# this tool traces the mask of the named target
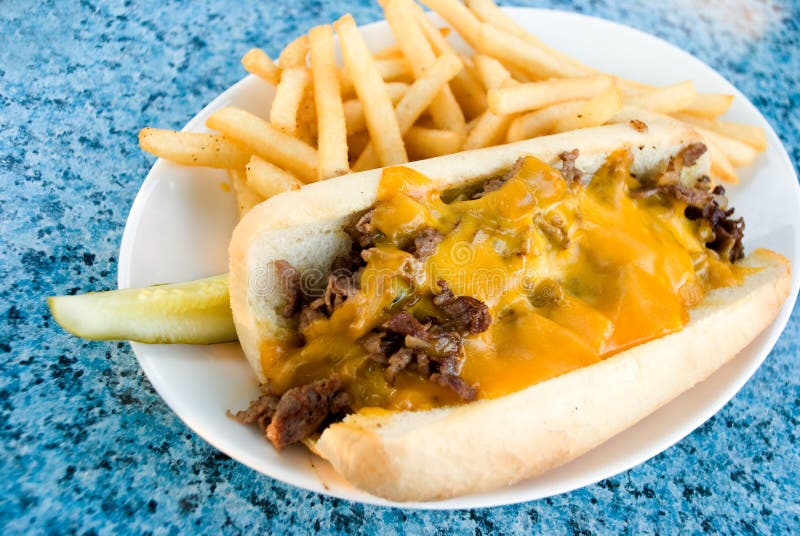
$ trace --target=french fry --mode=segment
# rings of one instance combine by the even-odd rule
[[[472,150],[502,143],[503,136],[507,133],[510,124],[514,117],[513,115],[498,115],[488,109],[480,115],[472,126],[463,145],[463,150]],[[474,57],[476,67],[485,87],[489,90],[515,86],[519,83],[512,79],[511,74],[496,60],[487,56],[478,55]]]
[[[242,57],[241,62],[246,71],[257,76],[274,85],[277,85],[280,79],[280,70],[266,53],[261,49],[257,48],[253,48]]]
[[[557,133],[603,125],[615,116],[623,108],[623,98],[620,90],[615,86],[610,86],[607,90],[587,100],[581,108],[576,112],[572,114],[566,114],[558,118],[553,126],[552,132]]]
[[[468,57],[462,55],[463,68],[450,83],[451,90],[462,108],[466,118],[473,118],[481,114],[487,107],[485,91],[477,77],[473,71],[473,67]],[[447,53],[457,53],[446,39],[446,34],[441,30],[450,30],[446,28],[437,29],[431,22],[427,15],[418,4],[411,2],[411,8],[416,20],[437,56]]]
[[[373,63],[384,82],[400,81],[407,82],[413,81],[414,77],[413,72],[407,60],[403,57],[397,58],[374,60]],[[345,65],[339,72],[341,92],[343,96],[348,96],[353,95],[355,90],[349,70]]]
[[[270,122],[274,127],[287,134],[294,136],[297,130],[298,122],[298,112],[306,88],[310,79],[307,67],[291,67],[283,70],[270,110]]]
[[[373,54],[373,58],[376,60],[387,59],[398,59],[404,57],[398,45],[397,44],[388,46]]]
[[[345,15],[334,24],[339,40],[345,63],[352,77],[356,92],[363,106],[368,130],[372,139],[371,143],[381,164],[385,166],[406,163],[408,160],[402,138],[402,134],[384,83],[364,42],[351,15]]]
[[[446,130],[434,129],[418,126],[414,126],[409,129],[404,138],[408,152],[415,159],[425,159],[454,153],[460,150],[463,138],[459,133]]]
[[[568,63],[562,63],[541,49],[514,35],[502,31],[487,23],[480,23],[479,26],[477,51],[493,57],[518,69],[525,75],[535,80],[541,80],[551,78],[566,78],[584,75],[583,71]]]
[[[304,184],[289,173],[266,161],[254,154],[246,166],[246,179],[247,185],[261,197],[267,199],[282,192],[301,188]]]
[[[762,151],[766,150],[767,144],[766,134],[762,128],[755,126],[734,122],[711,119],[701,116],[685,113],[672,114],[675,118],[692,125],[701,127],[707,130],[712,131],[724,136],[746,143],[758,151]]]
[[[308,36],[304,34],[300,36],[288,44],[279,55],[278,64],[282,70],[283,70],[293,67],[306,67],[306,58],[308,51]]]
[[[720,134],[696,125],[692,125],[703,137],[707,142],[711,142],[717,149],[734,167],[742,167],[750,165],[755,159],[757,155],[756,149],[743,142]]]
[[[480,54],[476,54],[473,58],[478,74],[481,79],[483,85],[489,90],[500,88],[508,80],[513,81],[511,73],[497,60],[488,56]]]
[[[422,4],[438,14],[451,25],[460,36],[475,50],[480,50],[478,46],[478,39],[480,20],[461,3],[457,0],[420,0]]]
[[[483,113],[488,107],[485,88],[483,87],[477,74],[471,58],[463,54],[461,58],[464,66],[460,72],[451,80],[450,86],[465,115],[465,119],[471,119]]]
[[[347,134],[350,135],[360,132],[366,129],[366,123],[362,103],[356,99],[351,99],[343,102]],[[397,104],[408,89],[409,85],[401,82],[390,82],[385,84],[388,95],[393,105]]]
[[[236,198],[239,217],[240,219],[254,207],[264,200],[247,184],[246,173],[244,169],[237,167],[227,170]]]
[[[316,150],[302,141],[285,134],[274,128],[266,121],[246,111],[232,107],[227,107],[213,113],[205,123],[209,128],[220,131],[227,137],[247,147],[263,158],[289,171],[305,182],[311,182],[317,180],[318,155]]]
[[[674,85],[661,87],[638,94],[632,95],[626,97],[626,105],[645,109],[666,114],[676,112],[691,104],[697,95],[694,85],[691,81],[685,81]]]
[[[244,147],[221,135],[213,134],[181,132],[152,128],[143,128],[139,133],[139,145],[145,151],[178,164],[190,166],[204,166],[216,168],[227,168],[243,166],[249,158],[249,153]]]
[[[313,84],[307,84],[298,110],[297,117],[298,125],[296,133],[296,137],[308,145],[312,146],[316,146],[317,140],[317,126],[316,107]]]
[[[318,151],[319,157],[318,176],[321,180],[349,173],[345,117],[340,90],[338,71],[336,66],[333,30],[329,24],[312,28],[309,34],[309,49],[317,116],[318,134]]]
[[[385,10],[387,20],[398,43],[410,65],[416,78],[419,78],[426,69],[435,62],[436,57],[430,44],[427,40],[414,15],[412,8],[411,0],[388,0]],[[442,129],[459,133],[463,136],[466,132],[466,124],[464,116],[449,86],[445,85],[430,105],[430,112],[435,124]]]
[[[503,137],[507,132],[510,125],[515,115],[497,115],[488,110],[478,117],[475,123],[471,129],[462,147],[463,150],[471,150],[488,147],[502,143]]]
[[[369,133],[365,130],[348,135],[348,156],[350,161],[354,164],[358,157],[363,152],[370,140]]]
[[[578,115],[589,100],[579,100],[556,104],[533,112],[519,116],[512,121],[508,129],[507,142],[514,142],[552,133],[557,121],[563,116]]]
[[[406,133],[429,106],[442,87],[449,82],[463,66],[458,56],[451,54],[444,54],[437,59],[410,87],[398,104],[394,112],[399,130],[402,134]],[[378,167],[380,164],[374,144],[375,139],[373,135],[373,141],[368,144],[353,167],[354,172]]]
[[[502,115],[532,110],[567,101],[592,97],[607,90],[615,83],[612,77],[603,75],[594,76],[547,80],[547,81],[518,84],[510,87],[490,89],[487,95],[489,108],[494,114]]]
[[[680,110],[681,112],[706,117],[716,117],[722,115],[727,112],[733,100],[733,95],[721,94],[697,94],[689,104]]]
[[[711,165],[711,172],[712,178],[716,178],[725,182],[732,183],[739,183],[739,178],[732,164],[721,150],[707,139],[705,141],[708,148]]]
[[[482,22],[490,24],[500,30],[515,36],[538,48],[560,62],[572,65],[582,75],[596,74],[598,71],[561,52],[550,47],[520,26],[507,15],[491,0],[466,0],[465,4]]]

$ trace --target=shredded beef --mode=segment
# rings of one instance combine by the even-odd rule
[[[640,120],[636,119],[633,119],[629,121],[629,125],[635,130],[641,133],[647,132],[648,128],[647,124]]]
[[[279,397],[266,390],[260,397],[251,401],[248,408],[233,414],[228,410],[226,415],[243,424],[258,424],[263,431],[266,428],[275,412],[279,401]]]
[[[433,254],[444,237],[442,233],[436,229],[431,227],[424,227],[414,239],[413,243],[414,245],[413,253],[416,258],[422,261],[428,258]]]
[[[324,311],[325,302],[324,298],[317,298],[308,304],[304,305],[299,314],[299,322],[298,329],[301,333],[305,331],[308,326],[316,320],[327,317]]]
[[[477,334],[486,331],[491,323],[491,317],[488,307],[481,301],[468,296],[455,297],[446,282],[440,279],[437,283],[442,291],[433,298],[433,302],[448,318],[447,327],[455,331],[470,334]]]
[[[487,194],[497,190],[503,186],[508,180],[517,174],[522,166],[523,160],[522,158],[518,158],[510,169],[501,176],[491,178],[485,181],[481,190],[471,196],[473,200],[481,198]]]
[[[659,185],[634,192],[630,195],[640,198],[649,197],[658,193],[687,204],[684,215],[691,220],[705,219],[711,227],[713,239],[706,243],[707,247],[719,253],[721,257],[726,258],[731,262],[738,261],[744,257],[744,250],[742,242],[745,225],[743,218],[734,219],[730,217],[734,214],[734,208],[726,208],[728,203],[723,185],[718,185],[710,191],[710,180],[705,175],[699,179],[694,187],[688,187],[679,182]],[[686,163],[686,154],[691,150],[696,154],[695,161],[705,150],[705,144],[692,144],[684,152],[684,163]],[[701,146],[693,150],[693,146]]]
[[[560,217],[556,214],[554,214],[550,217],[546,218],[542,215],[536,215],[534,218],[534,222],[550,242],[554,245],[561,248],[566,248],[570,240],[564,227],[564,223]]]
[[[273,444],[279,450],[291,444],[307,438],[319,428],[334,409],[340,412],[349,405],[344,392],[339,393],[342,386],[339,377],[333,376],[331,378],[314,382],[303,386],[290,389],[281,396],[266,432],[267,437]]]
[[[433,381],[456,392],[462,400],[471,401],[475,399],[477,395],[477,390],[474,386],[470,385],[459,376],[450,374],[445,374],[433,373],[430,378]]]
[[[689,167],[695,164],[700,157],[708,150],[705,144],[698,142],[691,144],[685,148],[682,154],[682,160],[684,166]]]
[[[297,312],[302,300],[300,273],[286,260],[275,260],[274,265],[277,273],[280,291],[286,302],[280,312],[283,316],[289,318]]]
[[[584,173],[574,165],[579,155],[579,150],[576,148],[571,151],[565,151],[559,154],[558,157],[562,162],[561,173],[563,177],[568,183],[572,183],[581,179]]]
[[[420,323],[414,316],[407,312],[401,312],[394,315],[383,324],[383,327],[396,333],[418,337],[420,338],[425,336],[427,330],[426,326]]]
[[[374,246],[374,241],[377,233],[371,223],[371,220],[374,208],[362,214],[353,224],[344,226],[344,231],[350,236],[354,243],[361,247],[362,249]]]
[[[357,288],[353,273],[345,273],[343,274],[329,274],[328,281],[323,298],[330,314],[348,298],[352,296],[357,292]]]
[[[393,385],[397,374],[411,363],[414,358],[414,352],[410,349],[404,346],[388,358],[388,365],[384,371],[384,375],[387,382],[391,385]]]

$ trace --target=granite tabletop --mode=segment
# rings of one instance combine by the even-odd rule
[[[364,506],[296,489],[250,470],[212,448],[190,430],[168,409],[141,371],[127,343],[89,342],[70,337],[55,325],[45,306],[46,295],[115,287],[118,246],[128,210],[153,159],[137,150],[137,130],[146,125],[178,128],[220,92],[244,76],[238,59],[250,46],[261,46],[274,55],[289,38],[350,11],[361,24],[382,18],[379,6],[370,0],[164,1],[83,1],[1,2],[0,20],[0,386],[0,533],[242,533],[246,532],[401,533],[484,533],[534,532],[579,534],[632,533],[787,533],[800,531],[800,443],[797,426],[800,413],[800,375],[795,365],[800,339],[800,317],[796,309],[787,329],[760,370],[722,411],[677,445],[636,468],[583,489],[539,501],[494,509],[430,512]],[[580,0],[529,2],[513,2],[590,14],[625,23],[672,41],[717,69],[755,103],[783,139],[795,165],[800,157],[800,28],[800,5],[784,0],[736,0],[699,7],[688,0]]]

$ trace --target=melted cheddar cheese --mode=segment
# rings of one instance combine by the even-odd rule
[[[628,192],[639,185],[630,173],[630,154],[623,150],[612,154],[587,185],[568,184],[557,170],[534,157],[526,157],[513,175],[500,188],[472,201],[463,195],[448,203],[429,178],[404,167],[387,168],[382,175],[371,223],[380,234],[362,273],[359,291],[334,310],[330,317],[317,320],[306,329],[304,345],[275,340],[262,347],[262,363],[276,393],[337,373],[344,381],[354,408],[423,409],[459,402],[454,393],[408,370],[401,372],[392,386],[384,379],[383,367],[368,358],[358,340],[402,309],[421,319],[436,312],[430,297],[438,291],[437,280],[445,279],[455,295],[471,296],[487,304],[493,321],[487,331],[466,338],[462,378],[478,387],[479,398],[499,397],[596,362],[625,349],[681,329],[688,320],[688,309],[700,302],[708,289],[737,283],[739,279],[734,267],[705,246],[703,221],[691,221],[684,216],[685,204],[657,197],[639,199]],[[437,229],[444,237],[433,254],[421,263],[404,249],[425,226]]]

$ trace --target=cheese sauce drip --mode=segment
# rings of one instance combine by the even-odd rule
[[[472,296],[488,305],[493,322],[485,332],[467,337],[461,377],[478,388],[478,398],[499,397],[596,362],[625,349],[682,329],[688,320],[688,309],[700,302],[708,289],[738,283],[735,267],[704,246],[702,220],[692,221],[684,216],[685,203],[658,197],[638,198],[629,194],[639,183],[630,175],[631,155],[625,149],[612,154],[588,185],[566,182],[558,170],[533,157],[524,158],[514,174],[497,189],[472,200],[463,195],[448,204],[430,179],[403,166],[385,169],[370,224],[380,233],[362,274],[359,291],[334,310],[330,318],[317,319],[307,329],[302,347],[281,341],[263,346],[262,362],[277,393],[336,373],[343,379],[353,408],[424,409],[460,402],[455,394],[409,369],[399,373],[393,386],[386,382],[382,366],[368,358],[359,340],[399,311],[407,310],[420,320],[436,312],[430,297],[439,290],[437,280],[445,280],[455,295]],[[421,262],[405,250],[423,228],[436,228],[444,237],[432,255]]]

